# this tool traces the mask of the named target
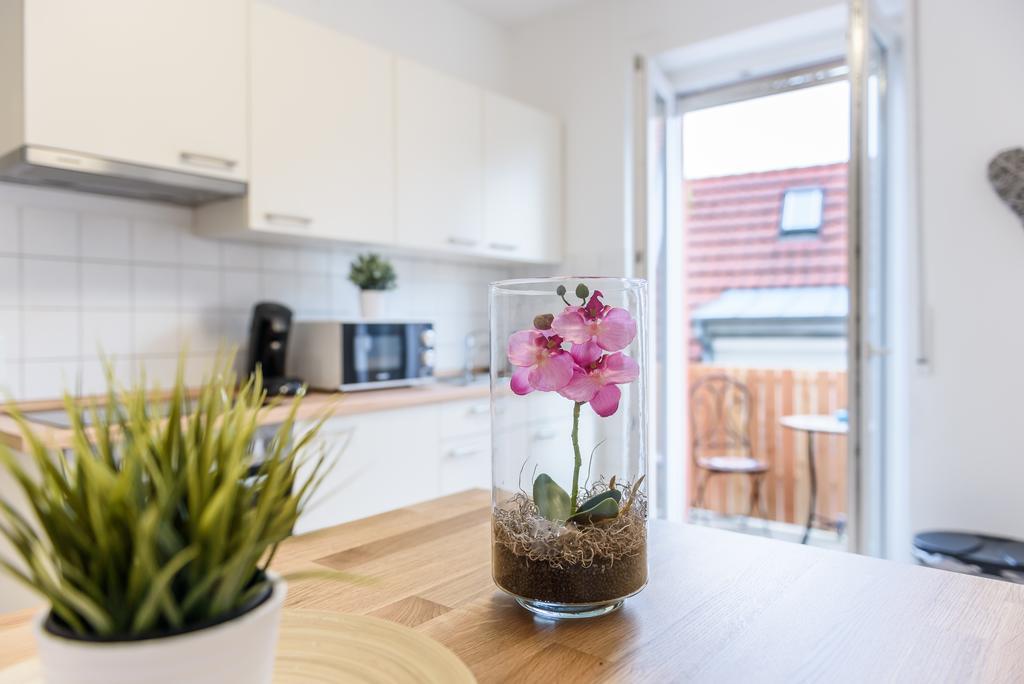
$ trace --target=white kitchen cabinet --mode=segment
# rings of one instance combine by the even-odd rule
[[[296,526],[296,533],[308,532],[467,489],[490,487],[491,450],[489,400],[482,398],[334,418],[325,422],[309,454],[326,453],[331,470],[309,508]],[[298,427],[299,433],[310,426]]]
[[[476,400],[452,402],[438,405],[440,433],[441,437],[439,471],[439,487],[442,495],[449,494],[474,488],[489,488],[491,483],[491,457],[490,402],[487,397]]]
[[[483,92],[476,87],[407,60],[399,59],[396,72],[397,241],[400,245],[466,253],[479,253],[483,240],[482,191],[483,184],[482,115]]]
[[[297,523],[295,533],[303,533],[369,516],[439,496],[439,437],[436,405],[334,418],[325,423],[316,437],[310,455],[324,452],[331,468],[310,506]],[[307,463],[302,474],[311,466]]]
[[[483,191],[484,249],[489,252],[529,261],[554,262],[561,258],[562,177],[561,170],[561,129],[559,121],[553,116],[497,94],[486,93],[483,103],[484,179]]]
[[[247,41],[246,32],[247,0],[0,0],[6,58],[2,68],[6,105],[0,115],[2,154],[26,143],[120,161],[214,177],[243,180],[247,177],[246,102]]]
[[[490,426],[490,402],[488,397],[483,397],[478,400],[468,401],[458,401],[439,404],[439,418],[442,437],[447,439],[489,434]]]
[[[489,432],[472,437],[466,437],[444,441],[440,451],[439,474],[439,487],[440,495],[446,495],[475,488],[489,488],[491,483],[490,475],[491,463],[491,445]]]
[[[248,196],[203,206],[197,212],[197,231],[209,235],[234,237],[299,236],[372,244],[394,243],[394,56],[335,31],[265,4],[255,3],[251,10],[250,132],[252,161]]]

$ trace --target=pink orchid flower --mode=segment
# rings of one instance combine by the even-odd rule
[[[588,402],[597,414],[602,417],[611,416],[617,411],[622,393],[617,385],[631,383],[639,377],[639,365],[634,359],[619,351],[605,356],[597,342],[589,341],[582,344],[574,344],[570,352],[572,358],[575,362],[572,379],[559,392],[562,396],[577,402]]]
[[[596,289],[586,306],[569,306],[553,320],[551,327],[564,339],[574,344],[583,344],[594,341],[602,350],[612,352],[622,350],[632,342],[637,332],[636,323],[626,309],[603,304],[600,299],[604,295]]]
[[[574,358],[562,348],[563,339],[556,334],[546,334],[552,331],[524,330],[510,335],[507,354],[510,364],[518,367],[511,377],[511,390],[518,395],[526,395],[534,390],[555,391],[562,389],[573,378]]]

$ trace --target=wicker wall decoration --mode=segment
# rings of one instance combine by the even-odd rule
[[[996,193],[1024,223],[1024,148],[1013,148],[1001,152],[992,159],[988,166],[988,178]]]

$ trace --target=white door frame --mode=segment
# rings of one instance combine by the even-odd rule
[[[680,318],[668,313],[682,310],[682,284],[663,275],[679,271],[682,257],[682,234],[666,229],[681,222],[681,156],[671,152],[680,148],[679,121],[676,111],[676,94],[673,87],[651,60],[638,55],[634,61],[634,160],[633,273],[649,281],[649,320],[652,324],[648,355],[649,372],[650,440],[648,468],[652,510],[656,516],[682,522],[687,514],[685,460],[671,456],[685,452],[683,387],[680,383],[668,381],[685,372],[685,360],[672,353],[670,341],[678,338]]]

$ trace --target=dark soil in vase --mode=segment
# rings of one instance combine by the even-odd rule
[[[604,603],[634,594],[644,586],[647,580],[647,560],[645,547],[632,556],[617,560],[595,559],[589,566],[577,565],[554,567],[547,561],[530,561],[526,556],[517,556],[502,544],[495,544],[493,551],[493,577],[497,585],[509,593],[524,598],[554,603],[579,604]]]
[[[646,499],[639,497],[632,508],[615,519],[587,525],[556,525],[540,517],[528,497],[520,494],[494,510],[493,524],[492,573],[496,585],[515,596],[546,602],[572,604],[593,604],[613,601],[637,593],[647,583]]]

